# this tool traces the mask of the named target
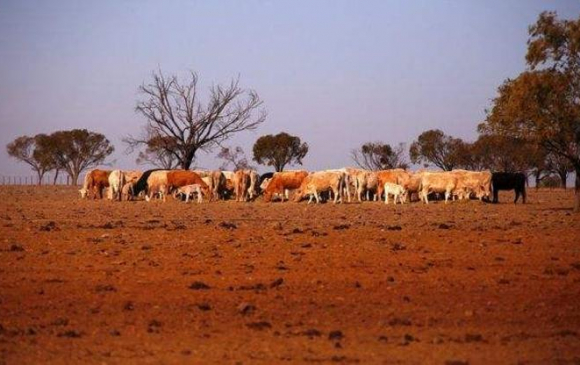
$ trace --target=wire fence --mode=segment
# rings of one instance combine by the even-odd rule
[[[59,174],[58,176],[47,174],[42,179],[39,184],[39,177],[33,175],[27,176],[1,175],[0,180],[0,184],[3,185],[71,185],[71,180],[69,176],[65,174]]]

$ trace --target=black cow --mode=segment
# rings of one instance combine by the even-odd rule
[[[514,204],[516,204],[521,194],[524,205],[526,201],[526,194],[525,187],[527,178],[525,174],[521,173],[493,172],[492,177],[493,203],[498,203],[498,194],[499,190],[515,190],[515,197]]]
[[[152,169],[144,172],[141,176],[135,183],[133,187],[133,193],[136,197],[138,195],[143,191],[147,192],[149,187],[147,182],[149,177],[153,172],[162,170],[164,169]]]
[[[271,179],[273,177],[274,173],[275,172],[268,172],[266,173],[265,173],[260,176],[259,182],[260,186],[262,183],[266,178]]]
[[[268,172],[263,174],[262,174],[259,179],[258,187],[259,194],[262,194],[261,187],[262,184],[265,179],[270,179],[273,177],[274,173],[275,172]]]

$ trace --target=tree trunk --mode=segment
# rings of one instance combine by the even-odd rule
[[[59,169],[56,169],[55,172],[54,180],[53,181],[53,185],[56,185],[57,183],[57,181],[59,173]]]
[[[38,184],[39,186],[42,185],[42,181],[44,173],[45,172],[37,171],[38,179]]]
[[[71,181],[71,185],[75,186],[78,185],[78,178],[80,173],[79,172],[75,172],[71,174],[70,173]]]
[[[575,180],[575,197],[574,212],[576,213],[580,213],[580,164],[579,164],[575,166],[575,175],[576,173]]]
[[[567,171],[560,171],[562,172],[558,172],[559,177],[561,181],[561,188],[566,189],[567,185],[567,178],[568,174]]]
[[[539,172],[538,174],[535,174],[535,184],[536,184],[535,188],[538,189],[539,189],[541,181]]]
[[[183,158],[183,159],[181,162],[181,168],[184,170],[189,170],[194,159],[195,158],[196,150],[192,150],[188,152],[187,152]]]

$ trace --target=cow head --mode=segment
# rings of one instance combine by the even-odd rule
[[[82,199],[83,199],[87,198],[88,194],[88,189],[84,188],[81,188],[79,191],[81,198]]]
[[[209,201],[211,201],[213,197],[213,192],[207,185],[201,187],[202,195]]]

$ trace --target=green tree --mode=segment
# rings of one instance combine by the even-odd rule
[[[38,180],[38,185],[41,185],[44,175],[57,167],[48,143],[49,137],[43,134],[39,134],[33,137],[27,136],[18,137],[7,145],[7,151],[8,155],[27,164],[36,172]]]
[[[87,169],[95,167],[104,163],[106,158],[115,150],[109,141],[104,135],[83,129],[75,129],[66,131],[57,131],[50,135],[50,139],[59,147],[54,149],[54,158],[58,166],[70,176],[73,185],[77,185],[80,174]]]
[[[460,155],[459,150],[465,147],[461,139],[449,136],[440,130],[435,130],[429,130],[422,133],[418,136],[417,140],[412,143],[409,151],[411,162],[416,163],[432,164],[447,172],[460,165]]]
[[[484,128],[490,132],[529,140],[543,147],[549,153],[567,159],[576,171],[574,212],[580,212],[580,19],[560,20],[554,12],[543,12],[539,17],[536,23],[529,28],[528,50],[526,56],[528,69],[513,80],[508,79],[498,88],[498,95],[494,100],[492,109],[488,111]]]
[[[274,135],[266,135],[259,138],[255,143],[253,147],[253,159],[259,164],[273,166],[277,172],[283,171],[284,167],[289,164],[302,164],[302,160],[308,152],[309,147],[306,143],[302,143],[299,137],[290,135],[284,132]]]

